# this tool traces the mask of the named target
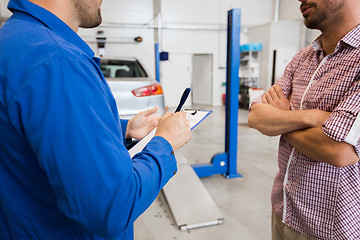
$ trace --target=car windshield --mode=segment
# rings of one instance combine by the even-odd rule
[[[148,77],[147,73],[145,71],[138,61],[136,60],[118,60],[102,59],[100,65],[101,70],[105,78],[143,78]]]

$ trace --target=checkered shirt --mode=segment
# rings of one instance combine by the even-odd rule
[[[273,209],[278,216],[283,216],[283,222],[295,230],[318,239],[337,239],[341,240],[348,239],[360,239],[360,175],[359,162],[353,165],[341,168],[335,167],[329,164],[315,161],[302,154],[291,146],[284,137],[280,137],[278,156],[278,164],[279,170],[275,178],[271,197]],[[281,86],[284,93],[287,97],[292,93],[290,105],[292,110],[309,109],[317,109],[332,112],[329,118],[323,123],[322,130],[325,135],[338,142],[346,142],[354,146],[356,153],[360,156],[360,60],[360,24],[347,34],[337,45],[335,52],[325,57],[320,42],[321,37],[314,41],[313,45],[300,51],[287,66],[283,76],[275,83]]]

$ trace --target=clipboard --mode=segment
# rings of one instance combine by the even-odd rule
[[[192,131],[196,126],[197,126],[206,118],[213,112],[211,111],[202,111],[199,109],[185,109],[184,112],[186,113],[186,117],[189,121],[189,124]]]
[[[202,111],[198,109],[185,109],[184,112],[186,113],[186,117],[189,121],[189,124],[192,131],[196,126],[197,126],[206,118],[213,112],[211,111]],[[155,128],[147,135],[128,151],[130,155],[131,158],[138,153],[142,151],[149,141],[155,136],[156,130],[158,128]]]

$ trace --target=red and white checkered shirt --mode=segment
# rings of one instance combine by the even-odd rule
[[[337,168],[329,164],[315,161],[302,154],[291,146],[282,136],[279,143],[278,162],[279,170],[275,178],[271,198],[274,211],[278,216],[282,216],[283,222],[290,227],[300,232],[319,239],[360,239],[360,175],[359,162],[353,165],[341,168]],[[316,109],[332,112],[329,118],[323,123],[322,130],[325,135],[338,142],[346,142],[354,146],[356,153],[360,157],[360,33],[360,24],[347,34],[337,45],[335,52],[325,57],[320,42],[320,37],[314,42],[312,47],[305,48],[298,53],[288,65],[283,75],[276,83],[281,86],[284,93],[287,97],[292,93],[291,102],[291,110]]]

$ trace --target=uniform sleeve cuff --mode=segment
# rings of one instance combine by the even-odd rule
[[[149,154],[157,156],[158,161],[162,170],[162,174],[163,178],[161,182],[161,187],[163,187],[168,181],[168,180],[176,174],[177,170],[177,163],[175,157],[174,151],[172,147],[168,141],[162,137],[158,136],[156,136],[152,138],[152,139],[146,146],[143,151],[144,152],[148,152]]]
[[[121,128],[122,132],[123,141],[125,146],[129,146],[130,145],[132,141],[131,142],[131,138],[126,138],[125,136],[128,123],[129,120],[126,120],[120,119]]]

